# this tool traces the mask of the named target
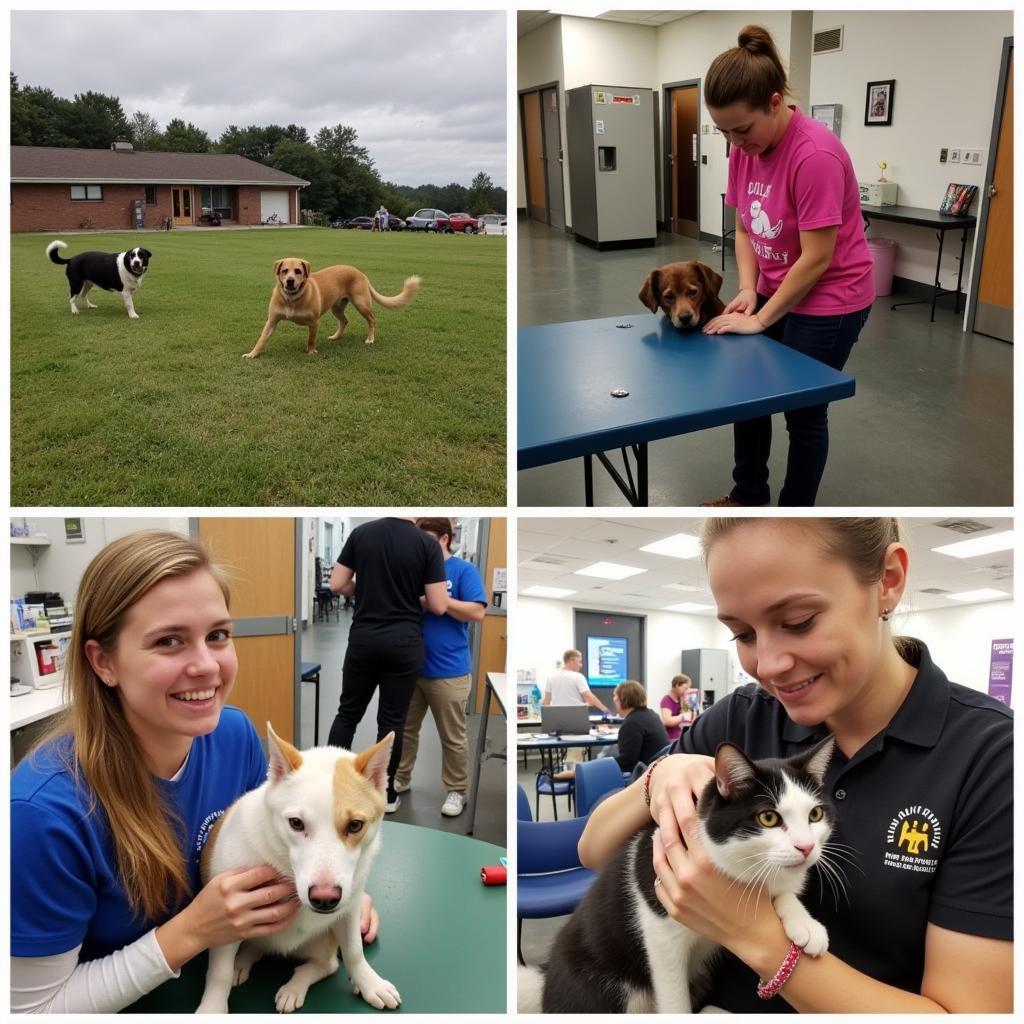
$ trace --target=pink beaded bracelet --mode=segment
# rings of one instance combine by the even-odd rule
[[[763,1000],[768,1000],[777,995],[789,978],[804,949],[796,943],[792,943],[782,963],[774,975],[769,981],[759,983],[757,987],[757,996]]]
[[[644,774],[643,793],[646,805],[650,808],[651,800],[651,794],[650,792],[651,780],[655,767],[663,760],[666,755],[662,755],[654,760],[650,765]]]

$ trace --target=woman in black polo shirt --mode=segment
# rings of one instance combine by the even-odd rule
[[[618,752],[616,759],[623,772],[632,772],[638,763],[650,764],[669,743],[666,728],[659,715],[647,706],[645,689],[638,681],[628,680],[616,686],[613,696],[617,713],[624,718],[617,735]]]
[[[660,825],[654,860],[659,898],[670,915],[726,948],[708,1002],[734,1012],[1009,1012],[1012,1008],[1012,718],[1008,708],[985,694],[949,682],[920,642],[892,635],[887,621],[906,588],[908,557],[895,519],[772,519],[708,519],[702,542],[720,620],[732,630],[740,663],[759,683],[742,687],[706,711],[676,745],[678,752],[654,764],[645,778],[606,800],[593,813],[580,845],[581,858],[591,868],[603,863],[651,817]],[[696,830],[695,799],[711,776],[714,749],[727,739],[755,758],[796,755],[831,732],[837,745],[824,782],[837,811],[832,841],[848,852],[846,895],[837,899],[827,885],[812,877],[802,898],[810,913],[829,929],[829,951],[821,957],[800,956],[778,997],[762,1003],[755,995],[758,978],[772,979],[791,947],[768,896],[743,890],[710,866]]]

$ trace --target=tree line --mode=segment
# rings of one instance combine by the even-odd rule
[[[367,149],[359,144],[356,129],[342,124],[322,127],[311,139],[306,129],[300,125],[228,126],[216,141],[201,129],[181,118],[172,118],[162,129],[154,117],[141,110],[127,116],[118,97],[93,91],[79,93],[69,100],[44,87],[22,86],[11,72],[11,145],[106,149],[117,139],[127,139],[139,151],[237,154],[311,182],[301,193],[302,206],[310,221],[319,223],[368,214],[384,204],[391,213],[404,218],[420,207],[436,207],[447,212],[464,211],[474,215],[506,211],[507,191],[494,185],[487,173],[477,172],[469,187],[460,184],[403,186],[382,180]]]

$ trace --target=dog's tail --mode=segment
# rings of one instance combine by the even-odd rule
[[[421,280],[419,276],[414,275],[405,280],[402,291],[397,296],[385,296],[379,293],[369,283],[369,288],[372,296],[378,303],[386,308],[401,308],[411,303],[418,289]]]
[[[47,246],[46,252],[51,261],[56,264],[61,265],[67,264],[71,261],[58,255],[58,251],[67,248],[67,243],[56,239]]]
[[[544,984],[544,973],[538,967],[519,966],[517,970],[517,1012],[522,1013],[541,1013]]]

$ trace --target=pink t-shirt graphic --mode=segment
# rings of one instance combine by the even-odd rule
[[[853,312],[871,305],[875,297],[872,261],[865,241],[857,182],[850,157],[838,139],[828,128],[793,108],[793,115],[782,139],[770,153],[752,157],[735,146],[730,154],[726,203],[738,210],[759,264],[758,293],[770,296],[779,288],[790,267],[800,257],[800,231],[839,226],[832,262],[809,292],[791,312],[823,316]]]

